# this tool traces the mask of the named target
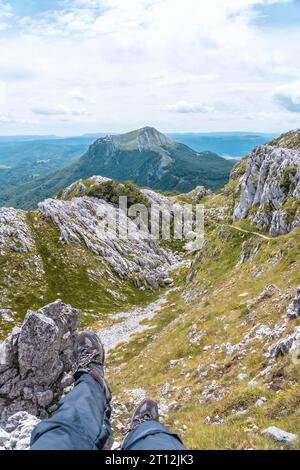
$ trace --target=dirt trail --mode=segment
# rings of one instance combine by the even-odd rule
[[[137,307],[130,311],[126,312],[122,312],[113,317],[115,319],[120,320],[119,322],[106,329],[99,331],[98,333],[104,345],[106,352],[108,352],[116,347],[120,343],[129,342],[132,335],[136,333],[141,332],[149,328],[149,326],[140,324],[144,321],[153,318],[155,314],[159,312],[162,306],[166,302],[166,298],[170,291],[169,289],[155,301],[144,307]]]
[[[249,231],[245,229],[243,229],[234,225],[230,224],[222,224],[218,223],[217,225],[221,225],[219,226],[225,225],[229,227],[244,233],[248,233],[254,235],[255,235],[261,238],[269,241],[274,239],[275,238],[269,237],[258,232],[253,231]]]

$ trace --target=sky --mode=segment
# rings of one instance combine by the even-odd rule
[[[300,127],[300,0],[52,0],[0,0],[0,135],[37,134],[73,135],[98,132],[123,132],[149,125],[165,132],[248,131],[277,133]]]

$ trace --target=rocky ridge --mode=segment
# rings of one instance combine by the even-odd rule
[[[50,199],[39,204],[39,211],[53,223],[60,230],[61,240],[65,243],[75,243],[80,244],[82,241],[91,252],[102,257],[111,268],[122,278],[126,277],[133,280],[137,287],[144,287],[157,289],[164,284],[167,272],[175,258],[172,253],[160,248],[158,243],[136,230],[136,226],[123,211],[100,199],[85,196],[80,198],[75,198],[69,201]],[[108,230],[104,233],[101,229],[99,222],[104,216],[109,217]],[[119,237],[115,230],[116,219],[118,220],[119,232],[126,233],[128,229],[135,237]]]
[[[271,235],[275,236],[287,233],[300,224],[300,154],[299,150],[273,147],[269,145],[264,145],[254,149],[248,158],[245,172],[242,176],[235,192],[239,194],[239,199],[234,210],[234,220],[238,220],[246,218],[254,222],[257,227],[261,230],[267,230]]]
[[[105,201],[94,197],[74,197],[70,200],[65,200],[72,192],[76,195],[83,191],[86,186],[80,181],[70,186],[63,192],[62,199],[49,199],[39,204],[38,212],[46,219],[50,220],[59,231],[62,242],[66,244],[74,243],[79,245],[83,244],[91,253],[101,256],[102,260],[120,277],[131,279],[137,287],[141,287],[157,289],[164,284],[164,280],[170,267],[177,259],[170,250],[162,249],[156,241],[136,230],[136,226],[128,216],[122,211]],[[0,255],[8,254],[12,251],[20,253],[34,253],[36,249],[34,238],[29,225],[26,220],[26,212],[13,209],[0,208]],[[119,223],[119,228],[124,234],[128,230],[134,237],[119,238],[114,230],[117,219]],[[106,216],[110,228],[104,235],[101,229],[100,221]],[[89,182],[97,185],[110,180],[100,177],[92,177]],[[168,200],[161,195],[160,199]],[[151,191],[152,197],[155,193]]]

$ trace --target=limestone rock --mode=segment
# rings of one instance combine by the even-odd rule
[[[290,320],[295,319],[300,316],[300,286],[298,286],[296,293],[296,295],[292,302],[289,306],[287,310],[287,318]]]
[[[4,444],[6,450],[29,450],[30,446],[31,433],[40,420],[34,416],[27,413],[28,412],[21,411],[11,416],[8,420],[6,426],[6,435],[7,437]]]
[[[69,186],[62,192],[61,199],[67,200],[70,196],[74,196],[78,197],[82,195],[87,188],[83,181],[82,180],[78,180],[73,183]],[[93,176],[89,178],[89,181],[93,183],[94,184],[99,185],[103,183],[111,180],[108,178],[100,176]]]
[[[46,410],[58,402],[62,394],[61,382],[65,376],[75,371],[77,360],[76,338],[80,311],[64,304],[59,300],[35,312],[28,311],[21,328],[15,328],[10,336],[1,344],[0,351],[0,422],[6,422],[9,416],[21,410],[37,416],[44,415]]]
[[[246,171],[241,180],[240,189],[240,199],[234,210],[234,219],[239,220],[247,217],[255,223],[259,229],[264,229],[268,228],[270,234],[274,236],[287,233],[297,226],[300,226],[300,213],[298,201],[300,194],[300,151],[284,148],[278,148],[268,145],[263,145],[254,149],[248,158]]]
[[[292,444],[297,438],[297,435],[287,432],[278,428],[274,426],[270,426],[261,433],[269,437],[275,441],[288,445]]]
[[[7,442],[9,440],[10,436],[5,430],[0,427],[0,446],[2,447],[6,441]]]
[[[10,251],[22,253],[30,252],[33,249],[34,243],[29,227],[26,222],[26,213],[23,211],[4,207],[0,209],[0,256],[5,254]]]
[[[7,309],[0,309],[0,320],[5,320],[3,321],[9,322],[13,321],[12,315],[13,317],[13,312],[11,310]]]
[[[257,241],[255,238],[251,238],[248,240],[243,242],[242,245],[242,250],[241,254],[240,259],[237,265],[239,266],[251,260],[255,257],[259,250],[261,246],[261,243],[257,243]]]
[[[296,351],[300,348],[300,326],[296,327],[293,333],[285,338],[279,341],[274,345],[269,348],[269,354],[274,357],[282,356],[288,353],[292,353]]]
[[[0,309],[0,316],[6,317],[10,317],[12,315],[12,311],[7,309]]]
[[[204,186],[197,186],[197,187],[188,193],[187,194],[187,195],[191,200],[194,203],[198,203],[206,196],[210,194],[211,194],[211,190],[207,190]]]
[[[153,289],[158,289],[163,282],[172,264],[177,260],[175,255],[168,250],[162,249],[157,242],[141,231],[137,230],[136,224],[128,217],[126,213],[103,200],[92,197],[82,196],[68,201],[49,199],[39,204],[39,210],[46,217],[50,219],[60,232],[62,241],[66,243],[84,243],[91,252],[102,257],[109,267],[122,278],[126,277],[134,281],[137,286]],[[129,232],[130,236],[118,236],[115,230],[116,219],[118,220],[119,232],[125,234]],[[104,218],[107,222],[106,230],[101,222]]]

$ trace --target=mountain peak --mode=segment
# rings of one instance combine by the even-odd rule
[[[132,131],[127,133],[116,135],[109,135],[100,140],[103,142],[112,142],[114,146],[124,149],[128,150],[139,149],[139,150],[146,149],[150,150],[158,147],[165,146],[169,146],[174,144],[169,138],[154,128],[147,126],[146,127]]]

